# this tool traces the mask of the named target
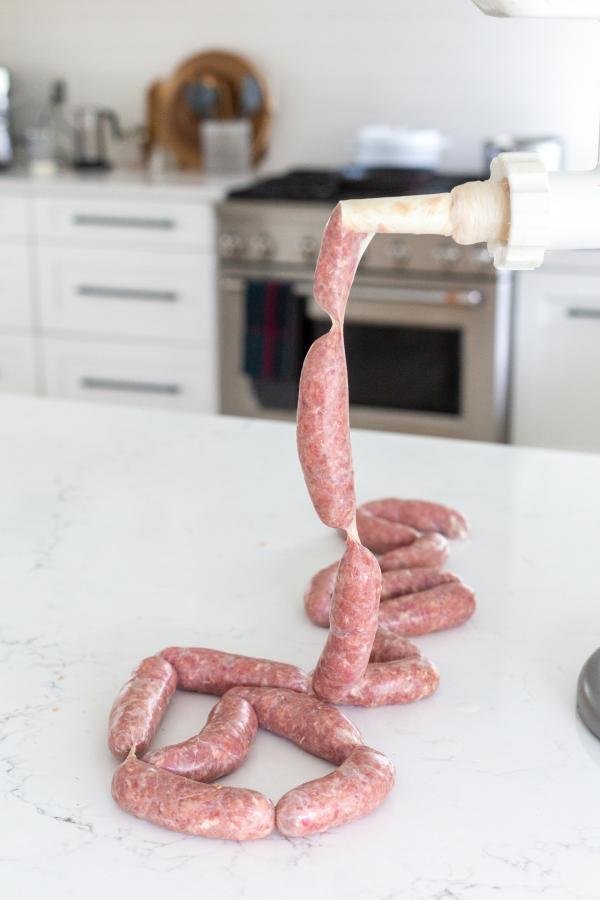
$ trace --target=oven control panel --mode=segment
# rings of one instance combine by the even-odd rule
[[[222,202],[218,209],[218,252],[222,267],[237,263],[302,267],[313,269],[317,260],[322,233],[331,209],[311,204],[244,202],[231,200]],[[433,236],[394,235],[383,234],[374,236],[361,262],[361,268],[376,271],[396,271],[438,273],[467,273],[493,277],[497,275],[486,247],[482,245],[464,247],[456,244],[449,238]]]

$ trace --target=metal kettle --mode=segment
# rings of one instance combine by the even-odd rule
[[[74,168],[81,169],[106,170],[112,167],[108,154],[107,137],[109,131],[113,138],[121,139],[123,135],[118,118],[115,112],[109,109],[86,106],[75,108],[73,115],[73,153],[72,164]]]

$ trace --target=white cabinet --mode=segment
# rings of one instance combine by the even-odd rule
[[[43,342],[44,393],[48,395],[76,399],[204,411],[212,405],[215,388],[212,349],[194,348],[173,348],[169,350],[151,345],[114,344],[96,341],[49,339]]]
[[[33,393],[36,389],[36,366],[34,337],[27,335],[14,335],[0,334],[0,391],[4,392],[25,393]]]
[[[103,244],[151,244],[163,247],[170,246],[187,245],[196,249],[212,250],[214,237],[212,208],[210,204],[155,202],[143,199],[137,201],[86,197],[84,192],[80,198],[41,198],[34,201],[35,226],[38,235],[47,239],[75,242],[89,242],[96,246]]]
[[[3,193],[0,197],[0,237],[9,236],[26,237],[29,232],[29,224],[28,213],[29,205],[27,197],[7,193]]]
[[[39,391],[56,396],[214,412],[217,407],[216,276],[214,202],[227,186],[199,189],[197,184],[156,185],[137,175],[111,179],[81,179],[67,174],[52,182],[24,180],[0,186],[0,390]]]
[[[590,265],[588,272],[545,268],[519,276],[516,303],[516,335],[513,389],[512,440],[519,444],[589,451],[600,451],[600,271]]]
[[[24,241],[3,240],[0,237],[0,328],[30,328],[32,323],[32,312],[30,282],[30,256],[28,244]]]
[[[215,341],[214,326],[215,307],[214,288],[215,276],[213,258],[207,254],[141,250],[134,247],[125,250],[74,248],[41,245],[39,254],[41,324],[44,330],[155,339],[193,341],[208,344]]]

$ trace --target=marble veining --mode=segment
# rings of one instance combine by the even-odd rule
[[[248,846],[175,835],[128,817],[113,804],[108,790],[115,764],[106,747],[106,716],[118,689],[139,659],[164,646],[190,642],[312,666],[325,635],[304,618],[301,594],[310,575],[342,553],[341,543],[314,519],[295,456],[293,427],[282,424],[5,397],[0,398],[0,803],[0,882],[6,898],[140,896],[154,900],[198,891],[217,900],[257,900],[266,897],[361,900],[495,900],[498,896],[552,900],[598,900],[600,833],[596,787],[600,782],[600,744],[582,727],[574,712],[575,681],[584,659],[600,644],[599,595],[595,550],[600,492],[600,457],[368,433],[353,435],[360,500],[393,494],[439,500],[463,508],[473,523],[474,539],[453,548],[449,566],[477,591],[479,609],[466,627],[416,641],[441,670],[439,693],[411,707],[348,711],[368,742],[390,756],[398,770],[397,788],[377,812],[361,822],[310,839],[292,840],[276,835]],[[328,765],[261,731],[244,767],[223,782],[259,789],[276,798],[295,784],[325,773]],[[183,739],[203,723],[212,699],[177,694],[154,745]]]

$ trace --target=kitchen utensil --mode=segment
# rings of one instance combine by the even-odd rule
[[[83,106],[75,109],[73,119],[73,154],[72,165],[78,169],[84,169],[105,170],[111,167],[107,146],[107,132],[109,131],[113,138],[122,138],[122,133],[116,113],[108,109]]]
[[[208,120],[230,121],[248,119],[251,135],[251,160],[256,164],[267,151],[272,119],[272,102],[266,82],[261,72],[250,62],[237,54],[215,50],[197,54],[182,63],[168,79],[150,87],[148,94],[148,136],[150,145],[158,143],[172,150],[180,166],[187,168],[198,168],[204,165],[204,149],[200,140],[199,123]],[[231,133],[241,133],[244,125],[232,128]]]
[[[577,689],[577,709],[580,717],[586,726],[596,737],[600,739],[600,649],[598,649],[588,659],[582,669],[579,677]]]

